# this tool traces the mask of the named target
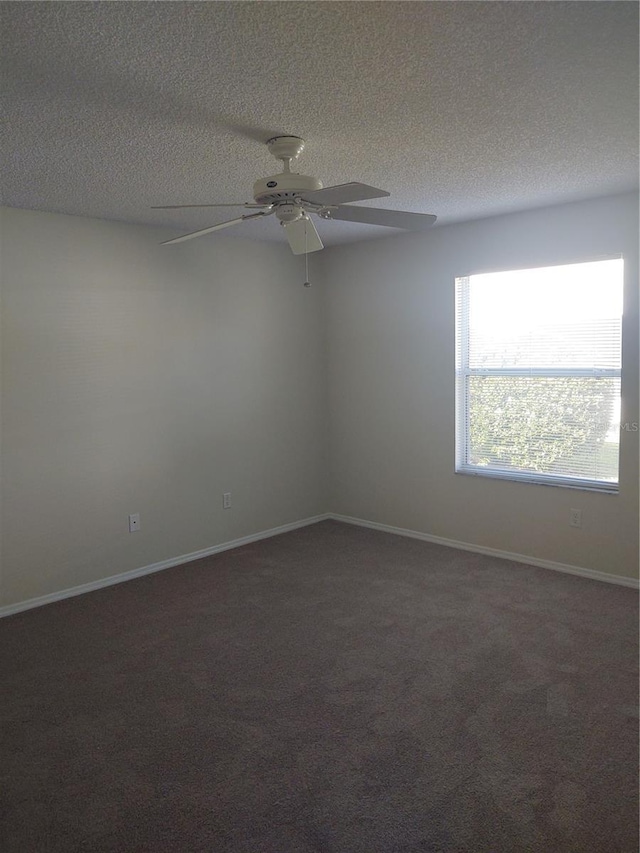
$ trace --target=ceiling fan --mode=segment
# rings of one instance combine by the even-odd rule
[[[353,206],[347,203],[390,196],[389,192],[357,182],[352,182],[324,188],[321,181],[314,177],[291,172],[291,162],[297,160],[304,148],[304,140],[295,136],[276,136],[266,143],[271,154],[283,162],[283,172],[256,181],[253,187],[254,203],[156,206],[152,209],[176,209],[220,207],[242,207],[256,211],[221,223],[165,241],[161,245],[174,244],[201,236],[241,223],[275,214],[283,227],[293,254],[305,254],[325,248],[309,214],[314,214],[325,220],[337,220],[391,227],[413,231],[423,231],[436,221],[435,215],[377,208]]]

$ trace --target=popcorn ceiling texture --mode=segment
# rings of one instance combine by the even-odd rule
[[[391,191],[391,198],[363,204],[435,213],[441,222],[454,222],[636,188],[638,176],[638,9],[636,3],[618,2],[419,2],[205,2],[31,3],[1,4],[4,107],[2,196],[5,205],[166,226],[177,234],[233,218],[236,210],[165,212],[149,210],[152,204],[239,202],[250,200],[253,181],[280,169],[262,143],[277,133],[301,135],[308,143],[297,170],[317,176],[327,185],[356,179]],[[399,233],[394,230],[354,224],[321,222],[318,226],[326,245]],[[274,218],[225,233],[260,239],[283,240]]]

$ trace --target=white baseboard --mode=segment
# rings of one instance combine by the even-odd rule
[[[637,589],[640,584],[638,579],[609,574],[600,571],[504,551],[492,548],[444,538],[416,531],[338,514],[330,513],[328,517],[337,521],[416,539],[457,549],[468,551],[521,563],[618,585]]]
[[[330,518],[329,514],[322,514],[283,525],[183,555],[105,578],[20,602],[0,608],[0,618],[12,615],[27,610],[103,588],[209,556],[304,527]]]
[[[329,519],[429,542],[449,547],[472,552],[614,584],[637,589],[639,585],[638,579],[614,575],[591,569],[556,562],[445,538],[407,529],[333,513],[325,513],[273,528],[183,555],[91,582],[6,606],[0,608],[0,618],[8,616],[27,610],[103,588],[209,556],[314,524]]]

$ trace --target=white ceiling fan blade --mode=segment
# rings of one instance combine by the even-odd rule
[[[257,213],[243,216],[235,219],[220,223],[210,227],[193,232],[162,242],[161,245],[169,245],[192,239],[219,230],[244,222],[244,221],[267,215],[272,211],[262,211]]]
[[[294,255],[305,254],[320,250],[324,248],[323,244],[311,219],[306,216],[295,221],[282,223],[285,232],[291,249]]]
[[[345,203],[389,196],[389,192],[357,182],[352,182],[305,193],[303,199],[309,202],[326,205],[336,205]]]
[[[438,218],[434,215],[394,210],[364,207],[358,207],[345,205],[322,213],[323,218],[391,227],[413,231],[422,231],[430,227]]]
[[[198,208],[232,207],[261,208],[269,206],[267,205],[261,205],[242,202],[237,203],[211,204],[199,204],[177,205],[151,206],[150,209],[167,210],[175,209]]]

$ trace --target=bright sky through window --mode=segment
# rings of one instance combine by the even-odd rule
[[[469,276],[473,286],[470,295],[470,328],[482,328],[483,332],[497,331],[501,333],[507,328],[514,332],[525,332],[543,324],[578,324],[590,319],[613,319],[622,317],[622,258],[603,261]]]

